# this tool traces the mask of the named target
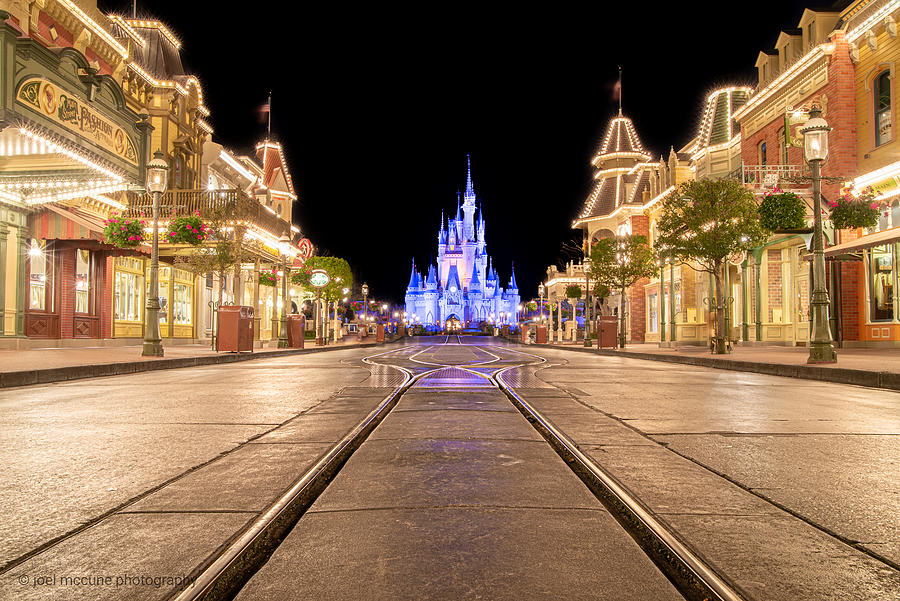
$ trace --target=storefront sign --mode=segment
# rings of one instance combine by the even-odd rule
[[[313,270],[310,276],[310,285],[317,288],[321,288],[327,285],[330,279],[327,273],[324,269],[317,269]]]
[[[135,166],[139,165],[135,142],[119,127],[113,122],[85,104],[70,93],[47,80],[39,77],[33,77],[25,80],[20,86],[16,94],[16,100],[34,110],[40,112],[67,129],[89,139],[93,142]]]

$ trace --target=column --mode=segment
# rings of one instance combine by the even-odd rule
[[[742,341],[749,341],[749,298],[748,300],[749,292],[747,276],[749,258],[744,260],[741,266],[741,281],[742,303]]]
[[[6,282],[7,247],[8,237],[8,228],[4,223],[0,223],[0,337],[5,336]],[[22,283],[17,284],[22,286]]]
[[[548,342],[552,344],[554,342],[553,321],[553,304],[548,300],[549,323],[548,326]]]
[[[260,271],[260,260],[258,255],[257,255],[254,266],[253,277],[254,286],[253,287],[253,304],[254,326],[254,340],[260,340],[260,334],[261,316],[259,299],[260,301],[260,285],[259,281]]]
[[[755,311],[756,339],[757,343],[762,341],[761,303],[761,263],[757,257],[755,268],[756,273],[755,284],[756,288]]]
[[[676,328],[675,324],[676,314],[675,293],[674,286],[674,258],[670,258],[670,293],[669,297],[670,319],[670,341],[674,343],[676,340]],[[682,291],[684,291],[684,283],[682,280]]]
[[[665,311],[666,313],[665,292],[665,259],[661,259],[659,280],[658,311],[659,333],[660,347],[665,341],[666,337],[665,332],[666,328]]]
[[[559,342],[564,342],[564,334],[562,318],[561,307],[562,301],[558,299],[557,302],[557,317],[558,325],[557,334],[557,338]],[[549,325],[552,327],[552,324]]]
[[[725,330],[722,334],[722,336],[726,341],[726,346],[731,338],[731,312],[730,301],[732,301],[730,279],[730,267],[726,258],[723,270],[723,307]]]
[[[15,335],[17,337],[25,337],[25,314],[27,286],[26,276],[27,268],[26,270],[27,250],[26,246],[27,240],[27,228],[24,226],[19,226],[16,233],[17,237],[16,249],[17,257],[16,263],[17,267],[17,277]]]
[[[170,275],[168,284],[167,315],[167,327],[168,337],[170,340],[174,339],[174,324],[175,320],[174,311],[174,294],[175,272],[174,260],[170,268]]]

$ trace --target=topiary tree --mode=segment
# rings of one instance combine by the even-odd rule
[[[596,282],[594,289],[600,289],[605,286],[608,290],[612,289],[620,291],[620,304],[619,315],[620,319],[619,338],[620,349],[625,347],[626,332],[625,327],[625,291],[642,279],[650,277],[657,272],[657,255],[644,236],[638,235],[621,237],[600,239],[592,248],[589,277]]]
[[[760,223],[758,207],[752,193],[739,182],[731,179],[715,180],[704,179],[684,183],[676,192],[665,199],[657,226],[657,245],[669,255],[686,262],[694,269],[712,274],[715,282],[716,325],[714,352],[720,354],[726,353],[723,269],[729,256],[759,245],[766,239],[767,233]]]

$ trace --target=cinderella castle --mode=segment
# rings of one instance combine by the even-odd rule
[[[485,222],[477,206],[471,174],[470,159],[468,163],[466,188],[461,207],[458,197],[456,217],[447,222],[442,215],[438,241],[438,254],[437,265],[429,264],[426,277],[417,272],[414,259],[405,298],[407,317],[411,322],[450,330],[476,325],[481,322],[490,321],[494,323],[515,323],[520,298],[513,271],[506,291],[501,287],[498,275],[486,251]]]

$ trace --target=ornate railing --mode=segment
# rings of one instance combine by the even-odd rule
[[[176,190],[166,191],[160,203],[160,217],[165,218],[173,214],[177,216],[190,215],[199,212],[201,216],[207,217],[217,212],[232,210],[243,219],[254,223],[275,236],[290,235],[290,224],[256,200],[245,195],[242,191],[234,189],[222,190]],[[150,195],[130,192],[126,194],[128,208],[124,212],[128,217],[150,216],[152,212],[152,200]]]
[[[742,180],[745,185],[770,189],[775,187],[790,188],[806,187],[808,184],[794,182],[791,180],[803,176],[803,167],[799,165],[743,165],[742,170]]]

